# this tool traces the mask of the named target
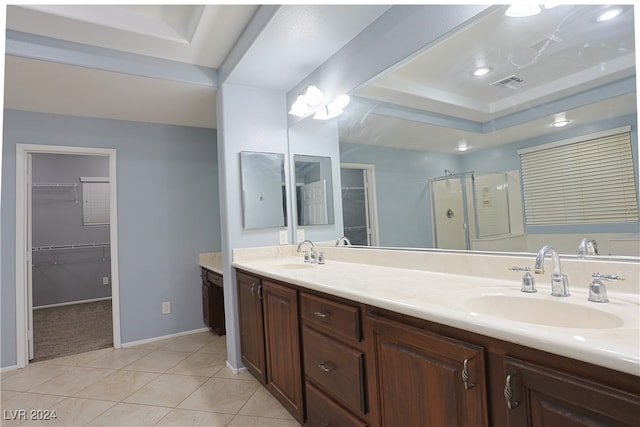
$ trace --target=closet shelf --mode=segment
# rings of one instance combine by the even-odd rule
[[[61,189],[63,190],[68,189],[73,189],[75,196],[75,203],[78,203],[77,183],[32,183],[32,188]]]
[[[33,247],[32,250],[33,252],[40,251],[59,250],[68,249],[96,248],[110,247],[110,243],[91,243],[81,244],[59,245]]]

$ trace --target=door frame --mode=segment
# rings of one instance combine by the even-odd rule
[[[365,197],[365,204],[368,224],[368,228],[367,232],[369,236],[370,246],[379,246],[379,231],[376,193],[375,172],[375,165],[371,164],[351,163],[340,163],[340,169],[355,169],[362,170],[364,175]]]
[[[30,237],[30,231],[31,221],[29,217],[28,201],[31,191],[29,187],[30,179],[29,159],[31,154],[61,154],[107,156],[109,160],[110,194],[110,243],[113,340],[115,349],[121,346],[118,259],[117,206],[116,181],[116,149],[27,144],[16,144],[16,236],[15,241],[16,269],[16,359],[18,368],[26,367],[29,363],[29,336],[32,331],[32,305],[30,283],[29,279],[32,260],[32,243]]]

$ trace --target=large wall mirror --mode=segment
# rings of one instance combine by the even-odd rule
[[[473,233],[478,228],[471,219],[458,224],[467,234],[465,246],[451,248],[507,252],[536,252],[542,245],[550,244],[566,255],[575,254],[583,237],[597,240],[601,256],[640,256],[638,219],[591,222],[587,220],[539,226],[527,223],[522,190],[521,152],[546,144],[587,139],[616,129],[628,134],[636,199],[629,202],[632,209],[638,209],[638,149],[634,17],[633,6],[560,5],[552,8],[542,8],[538,15],[519,18],[506,16],[507,6],[492,6],[455,31],[446,35],[352,92],[352,102],[339,119],[338,134],[341,164],[372,166],[375,186],[369,189],[377,202],[367,209],[376,214],[367,220],[375,221],[377,245],[385,247],[435,248],[437,231],[433,208],[433,184],[450,189],[446,197],[466,197],[459,206],[478,221],[493,221],[494,233]],[[441,211],[445,222],[462,217],[458,209],[445,207]],[[477,209],[495,206],[503,207],[490,218],[478,218]],[[483,176],[483,182],[462,192],[461,188]],[[620,13],[607,21],[600,16],[615,9]],[[596,155],[591,171],[599,170],[599,164]],[[509,192],[498,192],[500,186],[509,188]]]
[[[278,153],[270,153],[242,151],[240,155],[242,182],[242,192],[243,224],[245,229],[280,227],[285,227],[287,219],[286,204],[286,191],[284,165],[284,154]]]
[[[334,204],[331,159],[331,157],[299,155],[294,155],[297,216],[299,226],[334,224]]]

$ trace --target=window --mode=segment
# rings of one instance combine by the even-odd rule
[[[109,177],[81,177],[83,201],[83,225],[87,226],[92,225],[110,225],[110,198]]]
[[[638,222],[638,205],[629,126],[583,137],[547,144],[517,151],[520,155],[526,224],[530,226],[537,225]]]

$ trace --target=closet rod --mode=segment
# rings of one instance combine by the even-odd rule
[[[35,187],[77,187],[77,183],[33,183],[32,186]]]
[[[65,249],[70,249],[93,248],[106,247],[110,246],[110,243],[92,243],[82,244],[60,245],[33,247],[32,250],[33,252],[38,251],[56,250]]]

